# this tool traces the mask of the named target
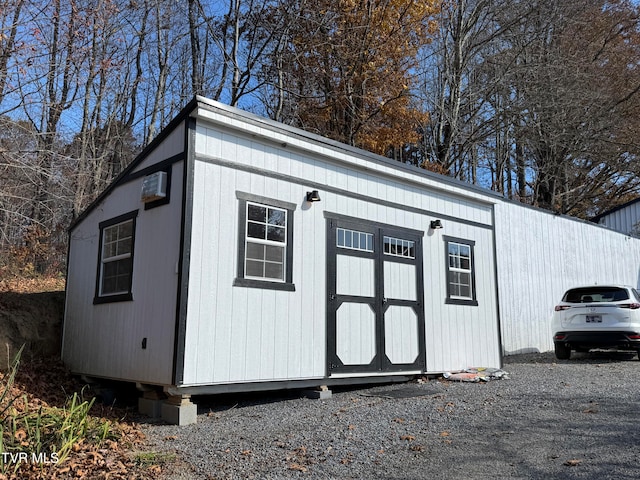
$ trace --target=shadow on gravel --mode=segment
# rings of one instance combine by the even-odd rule
[[[305,398],[305,389],[289,389],[268,391],[231,393],[212,395],[197,396],[194,401],[198,406],[198,414],[222,412],[234,409],[240,409],[254,406]],[[376,397],[394,399],[413,398],[441,393],[443,389],[436,381],[420,384],[411,381],[407,382],[381,383],[349,385],[335,385],[330,388],[335,396],[344,393],[351,393],[355,395],[366,397]]]
[[[555,356],[553,352],[548,352],[541,354],[535,353],[504,356],[504,365],[515,364],[569,364],[578,362],[583,363],[621,362],[632,361],[638,361],[638,356],[634,352],[614,351],[594,351],[590,352],[572,352],[570,360],[558,360]]]
[[[298,390],[282,390],[280,391],[266,391],[256,392],[234,393],[211,395],[198,396],[193,399],[198,407],[198,414],[203,414],[217,412],[222,412],[234,409],[240,409],[254,406],[280,402],[300,398],[302,393]]]

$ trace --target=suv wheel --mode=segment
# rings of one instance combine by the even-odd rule
[[[567,360],[570,358],[571,352],[571,348],[563,344],[555,344],[555,355],[557,359],[563,360]]]

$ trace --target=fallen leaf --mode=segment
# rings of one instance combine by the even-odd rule
[[[247,456],[251,455],[252,454],[251,450],[247,449],[248,450],[242,450],[241,453],[242,455]]]
[[[97,452],[91,451],[87,454],[91,459],[92,463],[96,464],[98,461],[103,459],[103,456]]]
[[[569,466],[577,466],[583,461],[579,459],[572,459],[570,460],[566,460],[568,461],[564,462],[564,465]]]
[[[424,446],[420,445],[414,445],[410,446],[410,448],[411,451],[420,452],[424,451]]]
[[[308,471],[308,469],[304,466],[297,463],[293,463],[289,464],[289,469],[292,470],[303,472],[303,473]]]
[[[441,437],[447,437],[451,434],[447,431],[442,431],[440,434]]]
[[[411,441],[415,440],[415,436],[411,435],[404,435],[399,438],[402,440]]]
[[[405,421],[405,419],[404,418],[396,417],[398,418],[394,418],[393,421],[397,423],[404,423]]]
[[[349,431],[350,430],[354,430],[356,428],[355,425],[351,424],[348,426]]]

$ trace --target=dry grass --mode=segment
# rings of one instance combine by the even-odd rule
[[[37,276],[29,277],[5,274],[4,276],[0,273],[0,292],[25,293],[36,293],[60,291],[64,291],[65,287],[65,278],[57,276]]]

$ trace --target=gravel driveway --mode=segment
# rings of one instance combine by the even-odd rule
[[[570,361],[557,361],[551,353],[507,356],[504,368],[511,378],[482,383],[455,383],[441,379],[428,381],[334,391],[332,399],[323,401],[296,397],[296,392],[269,394],[199,398],[198,424],[184,427],[147,424],[144,428],[151,450],[177,452],[178,468],[164,477],[170,479],[316,478],[321,479],[472,479],[495,478],[550,479],[640,479],[640,363],[636,356],[621,354],[575,354]]]

